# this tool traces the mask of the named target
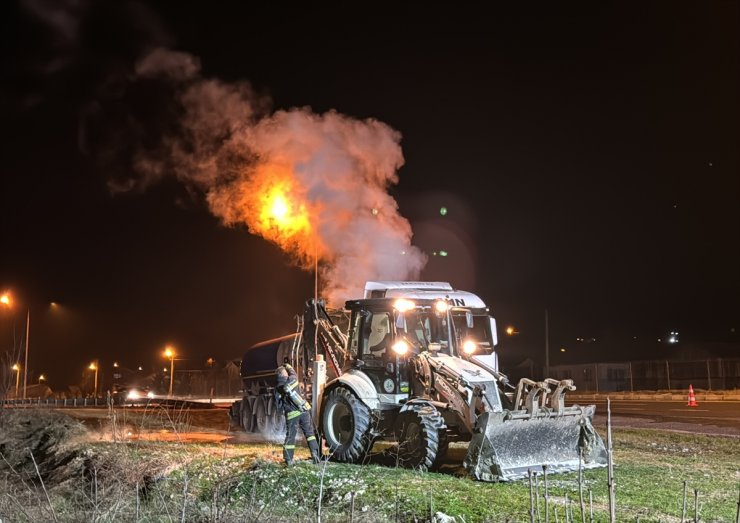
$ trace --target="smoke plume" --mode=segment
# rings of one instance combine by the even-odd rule
[[[322,293],[332,304],[341,305],[345,299],[361,297],[365,280],[417,278],[427,258],[411,244],[412,232],[409,222],[399,214],[397,203],[388,193],[388,187],[398,182],[397,170],[404,164],[398,131],[375,119],[358,120],[332,111],[319,115],[306,108],[270,111],[270,99],[255,93],[248,83],[227,83],[202,76],[199,61],[189,54],[157,48],[137,63],[135,82],[160,82],[169,85],[175,94],[177,124],[169,126],[157,146],[137,147],[133,166],[139,177],[111,183],[112,190],[131,190],[171,176],[203,192],[211,211],[227,225],[246,225],[249,231],[278,244],[302,269],[311,270],[318,255]]]

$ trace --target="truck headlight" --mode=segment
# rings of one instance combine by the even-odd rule
[[[472,354],[476,351],[477,347],[477,343],[474,341],[469,339],[464,341],[463,346],[463,351],[467,354]]]
[[[140,393],[135,389],[131,389],[128,393],[126,397],[129,400],[137,400],[141,398]]]
[[[397,353],[399,355],[403,355],[407,353],[409,349],[409,345],[406,341],[402,340],[400,340],[393,344],[392,347],[393,351]]]

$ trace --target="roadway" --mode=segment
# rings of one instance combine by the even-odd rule
[[[702,401],[695,407],[688,407],[686,401],[612,399],[611,410],[614,426],[663,429],[712,434],[740,436],[740,401]],[[596,404],[596,424],[605,426],[607,408],[605,399],[587,400],[570,401],[566,403]]]

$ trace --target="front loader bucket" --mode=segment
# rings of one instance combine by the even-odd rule
[[[463,463],[468,472],[478,481],[509,481],[527,477],[529,471],[542,473],[544,465],[549,473],[577,471],[580,465],[583,469],[601,467],[607,464],[606,450],[603,442],[594,429],[592,422],[595,406],[569,407],[562,413],[554,415],[543,410],[532,416],[523,411],[497,413],[487,412],[478,417],[476,431],[471,440],[466,458]]]

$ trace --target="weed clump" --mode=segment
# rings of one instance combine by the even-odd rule
[[[43,481],[47,487],[58,485],[73,477],[78,476],[82,469],[83,463],[80,457],[80,452],[75,443],[86,431],[81,423],[68,416],[56,412],[18,409],[6,409],[0,411],[0,478],[6,479],[13,478],[34,483]]]

